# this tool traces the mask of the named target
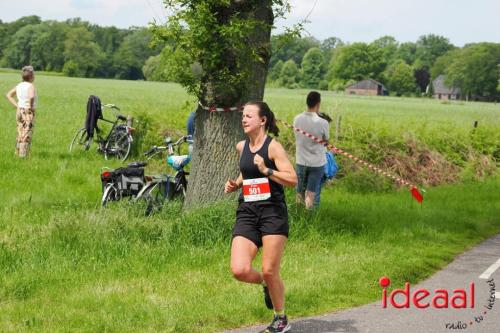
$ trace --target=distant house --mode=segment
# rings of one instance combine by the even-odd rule
[[[384,85],[377,81],[372,79],[366,79],[350,85],[345,88],[345,93],[353,95],[366,95],[371,96],[384,95],[388,94],[387,90]]]
[[[432,81],[432,91],[433,97],[437,99],[450,100],[457,100],[461,98],[461,92],[459,88],[449,87],[445,84],[445,75],[439,75],[436,79]]]

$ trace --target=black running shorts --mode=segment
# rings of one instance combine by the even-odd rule
[[[268,235],[283,235],[287,237],[289,232],[288,215],[286,203],[282,202],[274,202],[265,200],[267,201],[245,202],[240,202],[240,203],[236,212],[236,223],[233,228],[233,232],[232,237],[238,236],[242,236],[252,241],[258,247],[262,247],[262,237]]]

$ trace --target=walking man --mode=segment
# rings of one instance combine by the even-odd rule
[[[296,144],[296,171],[298,179],[296,191],[298,201],[304,203],[307,209],[311,209],[319,205],[321,186],[324,175],[324,167],[326,163],[325,151],[325,147],[302,134],[295,132]],[[308,94],[306,102],[308,110],[296,116],[294,120],[294,126],[327,142],[329,139],[329,123],[318,115],[321,102],[321,94],[315,91],[312,91]]]

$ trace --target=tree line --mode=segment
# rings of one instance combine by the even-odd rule
[[[490,43],[475,43],[456,48],[446,37],[430,34],[422,36],[415,42],[398,42],[393,36],[384,36],[369,43],[347,43],[336,37],[331,37],[321,41],[311,37],[275,35],[271,39],[272,56],[269,63],[268,85],[290,88],[304,88],[341,91],[348,85],[362,79],[371,78],[383,83],[391,94],[399,96],[406,95],[420,96],[428,91],[429,83],[440,75],[444,75],[447,86],[459,88],[465,98],[488,100],[500,100],[500,44]],[[183,74],[178,71],[203,71],[195,63],[182,69],[175,65],[175,44],[166,47],[153,38],[154,32],[144,27],[121,29],[114,27],[103,27],[83,21],[77,18],[64,21],[43,21],[37,16],[28,16],[9,23],[0,22],[0,67],[19,68],[30,63],[38,70],[61,72],[68,76],[128,79],[144,79],[154,81],[175,81]]]
[[[346,43],[334,36],[321,42],[313,38],[295,38],[279,46],[279,36],[273,37],[273,52],[268,80],[277,85],[289,88],[299,87],[334,90],[343,90],[347,85],[366,78],[374,79],[384,84],[391,94],[420,96],[428,92],[429,83],[440,75],[445,75],[445,83],[450,87],[459,88],[465,97],[474,99],[495,100],[500,99],[500,44],[490,43],[478,43],[457,47],[450,43],[446,37],[431,34],[422,36],[415,42],[399,43],[393,36],[384,36],[370,43]]]
[[[98,77],[124,79],[144,79],[143,70],[144,64],[149,57],[160,53],[160,47],[151,48],[152,34],[148,28],[140,27],[134,27],[127,29],[121,29],[114,27],[102,27],[83,21],[79,18],[69,19],[63,22],[49,20],[44,22],[37,16],[27,16],[8,23],[0,21],[0,67],[19,68],[30,63],[37,70],[61,72],[68,76],[83,77]]]

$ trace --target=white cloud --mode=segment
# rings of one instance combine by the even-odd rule
[[[162,1],[157,0],[59,0],[41,1],[37,0],[9,1],[1,0],[0,5],[0,19],[7,22],[15,20],[23,16],[32,15],[39,15],[43,20],[49,19],[64,20],[68,18],[78,17],[90,22],[105,26],[113,25],[124,28],[134,25],[139,26],[146,26],[150,21],[157,20],[164,21],[165,16]]]
[[[311,23],[306,26],[306,30],[320,40],[335,35],[347,41],[370,41],[384,35],[391,35],[400,41],[414,41],[423,34],[434,33],[446,36],[455,44],[460,45],[470,42],[485,41],[500,42],[500,21],[497,16],[500,12],[500,1],[496,0],[377,0],[318,0],[314,8],[315,0],[290,0],[293,8],[286,21],[277,22],[277,26],[290,25],[304,19],[314,7],[309,19]],[[53,19],[62,20],[74,17],[80,17],[85,20],[105,26],[114,25],[119,27],[144,26],[155,19],[161,22],[165,22],[166,12],[162,0],[28,0],[20,1],[0,0],[0,20],[11,21],[27,15],[40,15],[44,20]]]
[[[461,45],[468,42],[487,40],[500,42],[500,21],[497,16],[500,12],[500,0],[478,0],[474,1],[464,0],[412,0],[408,1],[386,0],[319,0],[309,18],[310,22],[305,29],[320,40],[330,36],[336,36],[349,41],[369,41],[384,35],[392,35],[401,41],[414,41],[423,34],[432,33],[440,34],[450,38],[452,42]],[[290,0],[293,7],[286,24],[294,23],[304,19],[313,7],[316,0]]]

